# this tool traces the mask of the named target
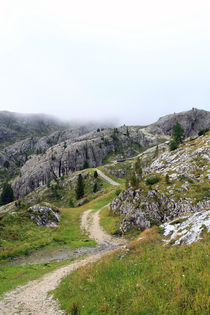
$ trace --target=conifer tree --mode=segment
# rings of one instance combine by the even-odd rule
[[[130,180],[131,185],[134,189],[138,189],[139,187],[139,183],[140,181],[138,177],[137,177],[135,172],[132,172]]]
[[[97,178],[98,177],[98,173],[95,169],[94,174],[94,178]]]
[[[95,194],[98,190],[98,186],[97,182],[95,182],[93,187],[93,191]]]
[[[182,143],[184,139],[184,130],[181,125],[180,125],[178,121],[177,121],[175,125],[173,127],[172,133],[172,137],[178,145]]]
[[[79,174],[77,182],[76,191],[76,196],[77,200],[81,199],[84,195],[84,185],[83,178],[81,174]]]
[[[127,137],[129,137],[130,136],[128,126],[126,132]]]
[[[134,165],[136,173],[141,177],[142,175],[142,170],[141,161],[139,157],[138,157],[135,163],[135,167]]]
[[[5,183],[3,187],[3,188],[0,198],[0,203],[3,205],[11,202],[15,199],[14,198],[13,190],[10,184],[9,183]]]

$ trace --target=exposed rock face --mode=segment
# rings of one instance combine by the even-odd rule
[[[73,141],[69,140],[64,143],[58,144],[47,150],[45,154],[37,156],[34,156],[27,161],[21,169],[21,176],[16,179],[13,184],[13,188],[16,198],[19,198],[38,187],[44,185],[55,177],[59,177],[63,175],[69,175],[76,171],[84,168],[85,161],[89,167],[93,168],[102,164],[105,157],[110,153],[116,152],[120,150],[123,153],[132,154],[132,145],[146,146],[150,144],[156,144],[159,140],[155,137],[149,137],[142,132],[137,128],[131,127],[129,136],[126,135],[126,128],[123,127],[118,129],[118,131],[115,135],[113,129],[106,129],[101,132],[92,132],[86,135],[80,137]]]
[[[202,239],[201,234],[206,231],[210,232],[210,210],[206,210],[206,211],[199,212],[194,214],[190,216],[186,216],[182,218],[168,222],[160,226],[164,229],[164,236],[169,237],[169,239],[167,239],[163,240],[167,243],[172,243],[175,245],[181,245],[190,244],[198,240]]]
[[[155,134],[162,134],[171,135],[172,133],[172,129],[177,120],[180,123],[184,129],[186,138],[187,137],[192,136],[198,133],[198,131],[206,128],[210,128],[210,111],[200,110],[193,108],[195,109],[193,109],[189,111],[178,113],[176,113],[162,117],[155,123],[147,127],[147,131],[152,133]]]
[[[193,141],[189,141],[180,146],[177,150],[170,152],[168,150],[160,154],[160,156],[154,160],[152,160],[150,165],[143,168],[144,178],[142,184],[140,183],[141,190],[134,190],[130,188],[121,193],[111,204],[110,208],[112,212],[122,217],[122,222],[120,228],[120,233],[125,233],[135,225],[140,231],[154,224],[162,223],[184,215],[210,209],[210,187],[209,183],[210,175],[210,135],[209,134],[197,138]],[[155,175],[160,177],[160,183],[154,184],[154,189],[148,192],[148,188],[145,190],[145,179]],[[151,153],[151,148],[141,154],[141,161],[144,161]],[[168,174],[168,181],[166,184],[166,174]]]
[[[16,167],[21,166],[29,159],[30,155],[35,154],[39,155],[44,153],[51,147],[67,140],[75,139],[89,132],[89,129],[85,127],[79,127],[75,129],[72,128],[61,131],[57,131],[47,136],[39,137],[32,137],[24,139],[4,148],[0,154],[0,168],[7,159],[12,167]]]
[[[205,137],[198,137],[194,143],[189,143],[180,147],[176,150],[171,152],[167,151],[165,153],[161,154],[159,158],[152,162],[150,166],[144,169],[144,173],[148,174],[153,173],[159,173],[163,175],[170,174],[170,179],[176,179],[181,176],[186,178],[190,178],[197,181],[203,180],[205,176],[210,177],[210,167],[209,169],[210,161],[210,136],[206,135]]]
[[[42,205],[38,204],[31,207],[27,210],[31,215],[31,220],[32,220],[39,226],[51,227],[55,227],[57,226],[59,221],[60,221],[60,217],[61,215],[58,209],[54,207],[52,208],[50,204],[44,203],[46,204]]]
[[[166,222],[172,220],[177,217],[182,216],[185,214],[193,213],[208,209],[210,209],[210,200],[207,199],[194,205],[191,198],[180,199],[177,201],[167,197],[164,193],[160,193],[154,190],[149,191],[145,199],[145,195],[142,195],[140,190],[133,191],[131,188],[120,194],[110,205],[111,212],[117,214],[123,218],[119,231],[122,233],[126,233],[128,231],[135,225],[139,230],[143,230],[149,227],[153,224],[157,224]]]
[[[107,128],[99,132],[94,131],[86,133],[96,126],[66,129],[60,129],[52,133],[42,137],[38,136],[34,136],[18,142],[2,150],[0,154],[0,167],[7,159],[11,166],[9,170],[14,168],[17,172],[9,175],[16,176],[19,167],[23,166],[20,172],[21,175],[13,182],[13,187],[16,198],[20,198],[35,188],[46,184],[48,180],[67,174],[68,175],[77,170],[83,169],[85,164],[92,168],[101,165],[106,157],[113,153],[121,154],[121,157],[130,157],[138,154],[141,147],[158,144],[163,136],[170,135],[174,124],[178,120],[184,128],[186,136],[192,135],[200,129],[210,127],[210,112],[194,109],[190,111],[167,116],[160,118],[158,122],[146,128],[136,127],[128,127],[124,126],[116,130]],[[10,125],[8,123],[2,128],[6,128]],[[46,121],[44,126],[47,125]]]

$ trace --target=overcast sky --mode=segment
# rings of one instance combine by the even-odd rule
[[[67,119],[116,119],[119,123],[134,124],[149,123],[166,114],[190,109],[194,107],[210,110],[210,0],[202,0],[67,0],[0,0],[0,110],[6,110],[30,113],[48,113]]]

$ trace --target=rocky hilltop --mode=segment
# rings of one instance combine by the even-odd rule
[[[152,133],[153,134],[158,134],[171,135],[172,133],[172,129],[177,120],[180,124],[181,124],[185,132],[185,136],[188,137],[197,134],[198,130],[207,129],[205,128],[210,128],[210,113],[209,111],[201,110],[194,108],[192,110],[184,112],[178,113],[176,113],[162,117],[155,123],[147,127],[147,131]]]

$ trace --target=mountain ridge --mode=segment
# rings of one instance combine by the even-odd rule
[[[13,180],[13,188],[17,199],[35,188],[44,185],[55,177],[59,177],[63,175],[69,175],[75,171],[82,169],[86,166],[94,167],[102,165],[107,158],[115,155],[117,159],[122,159],[136,155],[144,148],[152,145],[156,145],[169,139],[174,123],[179,120],[185,131],[185,136],[194,135],[201,129],[210,127],[210,112],[196,109],[192,110],[162,117],[155,123],[145,127],[139,126],[124,126],[117,128],[107,128],[101,129],[94,126],[88,127],[82,126],[74,128],[64,128],[64,125],[54,127],[59,129],[41,137],[36,135],[18,141],[4,149],[0,153],[0,172],[2,169],[2,180],[4,180],[6,171],[3,165],[7,160],[11,164],[9,170],[16,169],[16,172],[11,172],[15,177],[20,169],[20,176]],[[0,132],[2,126],[0,117]],[[40,117],[40,114],[35,117]],[[19,116],[24,117],[24,115]]]

